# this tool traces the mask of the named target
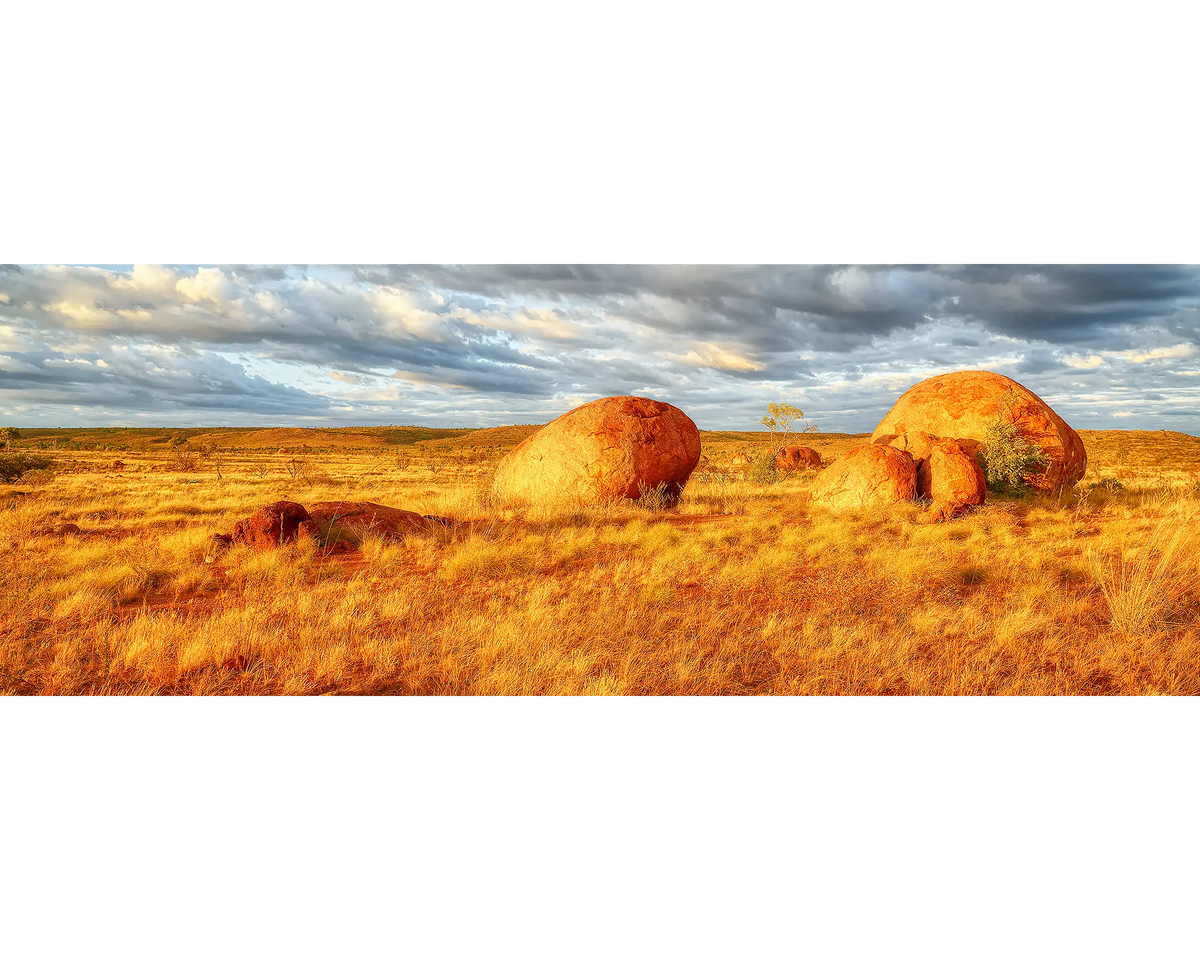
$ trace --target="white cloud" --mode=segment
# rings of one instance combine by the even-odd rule
[[[715,343],[701,343],[684,354],[668,354],[669,358],[686,365],[696,367],[743,372],[762,371],[764,366],[733,350]]]
[[[157,265],[135,265],[129,274],[116,274],[109,282],[114,289],[142,292],[149,292],[168,297],[180,281],[179,273],[169,268]]]
[[[206,300],[219,304],[229,299],[234,286],[219,267],[212,268],[200,268],[195,275],[182,277],[175,283],[175,289],[192,302],[200,302]]]
[[[390,333],[447,343],[452,337],[446,327],[447,317],[426,308],[418,303],[415,296],[409,291],[393,287],[373,288],[367,296],[367,300]]]
[[[1179,344],[1174,346],[1144,350],[1135,350],[1113,351],[1109,355],[1121,357],[1135,363],[1143,363],[1154,360],[1163,359],[1175,359],[1189,357],[1196,353],[1196,347],[1191,344]]]

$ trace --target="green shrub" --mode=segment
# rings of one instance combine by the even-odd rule
[[[1118,491],[1124,489],[1124,485],[1115,477],[1105,477],[1100,480],[1091,484],[1089,489],[1100,489],[1108,491]]]
[[[999,416],[986,428],[983,441],[985,447],[979,458],[986,477],[988,489],[994,492],[1010,492],[1019,491],[1027,487],[1026,477],[1049,466],[1049,460],[1041,449],[1024,438],[1015,424],[1006,422]]]
[[[49,470],[55,465],[52,458],[36,454],[20,453],[0,453],[0,482],[13,483],[28,471],[41,470]]]

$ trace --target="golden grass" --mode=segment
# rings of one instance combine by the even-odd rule
[[[273,450],[227,454],[218,479],[211,460],[182,473],[168,450],[123,453],[124,471],[113,472],[109,451],[59,453],[65,469],[45,488],[0,487],[0,691],[9,693],[810,694],[1200,694],[1200,441],[1177,434],[1088,433],[1089,474],[1074,492],[1025,500],[1002,498],[951,524],[921,524],[919,505],[831,514],[805,499],[813,475],[799,472],[771,485],[755,484],[719,469],[733,454],[766,446],[762,435],[705,435],[708,468],[699,471],[675,510],[624,504],[522,511],[497,508],[486,491],[496,460],[524,431],[510,427],[502,443],[472,444],[470,434],[406,444],[406,462],[396,463],[396,449],[337,449],[310,456],[312,470],[298,475]],[[367,499],[460,521],[396,543],[368,537],[358,552],[327,556],[311,541],[264,553],[236,546],[206,563],[208,538],[258,506],[276,500]],[[815,435],[804,439],[830,460],[863,438]],[[1102,477],[1118,478],[1121,488],[1090,487]],[[58,535],[63,523],[78,524],[81,534]]]

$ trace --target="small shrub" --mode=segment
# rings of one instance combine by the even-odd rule
[[[1124,489],[1124,485],[1116,477],[1105,477],[1097,482],[1090,484],[1089,489],[1098,489],[1108,491],[1118,491]]]
[[[54,466],[54,460],[49,457],[36,454],[16,453],[2,453],[0,457],[0,481],[11,484],[28,472],[39,470],[48,471]]]
[[[1002,493],[1020,491],[1028,485],[1025,477],[1045,469],[1050,462],[1041,449],[1024,438],[1015,424],[1006,422],[998,416],[987,428],[984,435],[984,449],[979,458],[986,477],[989,491]]]
[[[773,484],[779,480],[779,474],[773,455],[757,457],[752,461],[748,475],[750,481],[759,484]]]
[[[199,458],[194,452],[186,451],[181,447],[178,446],[173,449],[172,464],[173,468],[180,472],[193,472],[198,468],[199,462]]]

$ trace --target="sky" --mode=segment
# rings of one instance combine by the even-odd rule
[[[1169,429],[1200,435],[1200,266],[214,266],[99,266],[0,266],[0,424],[22,426],[313,426],[369,424],[479,426],[545,422],[582,403],[605,395],[644,395],[680,406],[703,429],[755,430],[769,401],[790,401],[825,432],[870,432],[902,392],[923,378],[954,370],[987,369],[1023,382],[1077,429]]]

